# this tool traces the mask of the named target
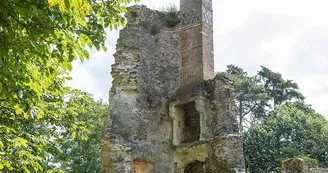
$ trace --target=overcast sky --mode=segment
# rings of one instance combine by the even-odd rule
[[[227,64],[235,64],[245,69],[249,74],[253,75],[260,69],[260,65],[266,66],[274,71],[280,72],[284,78],[291,79],[298,83],[301,91],[306,97],[306,103],[310,104],[319,112],[328,118],[328,74],[328,0],[322,0],[217,0],[213,0],[214,22],[215,66],[215,71],[224,71]],[[91,59],[83,63],[75,62],[72,74],[73,80],[69,82],[70,86],[92,93],[96,99],[101,99],[108,100],[108,94],[111,84],[110,67],[114,60],[112,55],[115,51],[115,45],[118,38],[118,31],[108,32],[108,39],[107,43],[108,51],[104,52],[91,51]],[[172,4],[179,5],[179,0],[141,0],[141,4],[144,4],[151,8],[157,9]]]

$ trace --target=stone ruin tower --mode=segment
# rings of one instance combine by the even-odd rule
[[[157,11],[151,10],[143,6],[133,6],[128,9],[127,18],[127,25],[120,33],[115,56],[115,63],[112,67],[113,84],[110,93],[110,114],[106,121],[101,147],[102,173],[241,173],[245,172],[244,167],[242,139],[238,130],[234,101],[233,82],[223,76],[214,76],[213,36],[212,0],[182,0],[179,14],[180,22],[176,27],[168,26],[165,15]]]

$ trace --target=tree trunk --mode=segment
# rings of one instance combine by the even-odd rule
[[[275,96],[277,95],[272,95],[273,101],[273,105],[274,103],[273,108],[274,110],[276,106],[276,101]],[[275,87],[273,85],[272,89],[272,93],[276,92],[275,91]]]
[[[241,133],[243,129],[243,122],[242,124],[243,120],[243,109],[242,104],[243,104],[241,100],[239,102],[239,128]]]

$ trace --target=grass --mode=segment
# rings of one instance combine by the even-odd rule
[[[160,12],[163,17],[164,17],[166,26],[170,28],[172,28],[179,24],[180,22],[179,14],[179,10],[177,6],[172,4],[168,6],[161,9]]]

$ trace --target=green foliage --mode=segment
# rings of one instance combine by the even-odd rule
[[[257,77],[261,80],[265,87],[267,92],[274,104],[273,106],[281,105],[282,104],[293,99],[305,100],[304,99],[305,97],[299,92],[298,91],[299,88],[297,83],[296,83],[291,80],[287,80],[283,79],[280,73],[276,73],[265,67],[261,66],[262,69],[259,71]]]
[[[100,160],[100,155],[99,151],[100,145],[100,141],[104,118],[107,114],[108,110],[108,105],[103,104],[102,101],[95,102],[90,95],[86,93],[80,92],[80,97],[82,94],[85,99],[83,103],[79,103],[80,108],[86,110],[76,116],[76,120],[83,123],[86,129],[87,133],[85,139],[77,138],[74,134],[63,137],[56,140],[57,147],[60,148],[58,152],[54,154],[54,158],[52,162],[61,164],[60,168],[66,172],[75,173],[85,172],[92,173],[92,172],[96,173],[100,172],[101,165]],[[81,100],[79,98],[72,100],[73,101]]]
[[[180,23],[179,12],[178,7],[174,5],[170,4],[172,5],[166,7],[161,10],[160,11],[161,15],[164,17],[166,26],[170,28],[172,28],[176,26],[176,25]]]
[[[1,171],[10,172],[47,172],[47,162],[46,158],[52,153],[56,152],[57,148],[54,139],[57,139],[75,134],[76,138],[85,138],[88,131],[85,126],[84,122],[77,120],[76,115],[83,113],[85,111],[84,107],[79,106],[86,100],[85,96],[76,97],[78,93],[71,91],[67,98],[68,102],[64,101],[63,96],[52,94],[54,95],[42,95],[42,100],[37,105],[37,109],[32,109],[28,117],[24,117],[25,113],[23,112],[19,113],[12,108],[4,104],[1,104],[0,120],[1,124],[0,133],[0,163],[5,163]]]
[[[300,157],[310,161],[315,166],[328,167],[328,122],[324,117],[317,113],[309,106],[304,104],[303,102],[298,101],[279,106],[271,112],[269,118],[262,124],[251,127],[244,135],[244,148],[247,166],[251,172],[257,173],[272,172],[280,172],[281,164],[283,160],[290,158]]]
[[[236,102],[239,119],[239,123],[241,131],[243,131],[244,127],[248,127],[263,119],[267,114],[265,107],[269,106],[267,102],[268,102],[268,96],[263,85],[257,81],[253,77],[249,77],[246,72],[242,69],[234,65],[227,65],[228,69],[222,74],[228,77],[234,81],[235,95]]]
[[[235,65],[228,65],[226,72],[220,73],[234,80],[234,85],[235,89],[237,110],[238,113],[241,130],[246,129],[243,127],[249,127],[262,121],[268,116],[269,111],[276,106],[281,104],[286,103],[292,100],[303,100],[304,96],[297,90],[299,90],[298,85],[291,80],[286,80],[282,78],[281,74],[273,72],[269,69],[265,67],[261,66],[262,69],[254,76],[250,76],[241,68]],[[273,105],[271,107],[270,102],[272,101]]]
[[[82,61],[90,56],[86,48],[96,47],[98,51],[99,49],[107,50],[104,44],[106,37],[105,28],[116,29],[125,23],[125,19],[122,14],[126,11],[125,5],[132,0],[105,0],[101,1],[83,0],[0,0],[0,125],[0,172],[46,172],[46,158],[55,148],[52,139],[70,135],[81,137],[87,132],[83,122],[75,121],[77,116],[84,110],[79,108],[79,104],[66,103],[64,99],[68,94],[68,88],[64,87],[65,80],[69,79],[68,73],[72,68],[72,61],[78,59]],[[65,133],[58,133],[58,127],[63,128]],[[70,93],[70,97],[78,93]]]
[[[231,64],[232,65],[227,65],[227,68],[226,73],[232,75],[238,75],[243,77],[247,76],[247,72],[246,72],[241,68],[235,65]]]
[[[299,91],[298,85],[292,81],[283,79],[282,75],[262,66],[260,71],[253,77],[249,76],[243,69],[233,65],[229,65],[227,71],[222,74],[234,80],[237,110],[241,127],[244,126],[249,127],[244,130],[244,141],[245,161],[249,171],[253,173],[281,172],[281,164],[283,160],[296,157],[305,159],[312,163],[313,166],[328,167],[328,154],[327,156],[328,147],[324,144],[328,143],[328,123],[322,116],[318,114],[309,106],[300,101],[296,102],[289,102],[295,100],[303,100],[304,96]],[[272,107],[269,103],[273,103]]]

